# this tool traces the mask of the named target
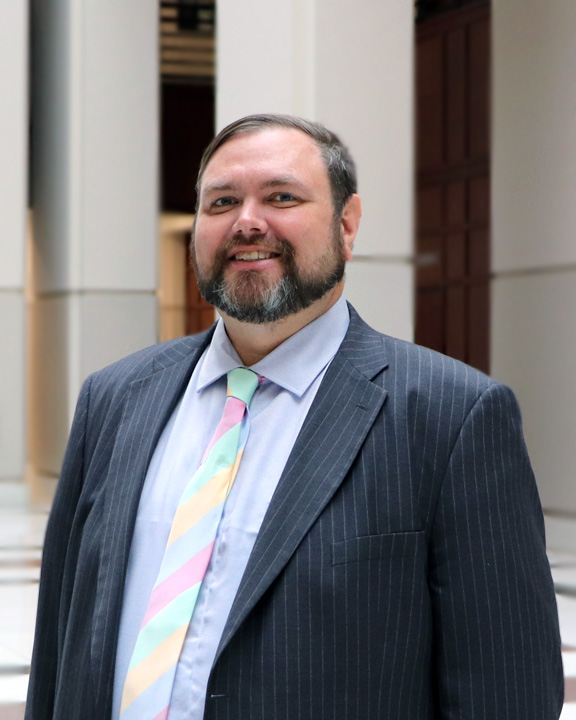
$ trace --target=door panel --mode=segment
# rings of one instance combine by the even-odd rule
[[[488,373],[489,358],[490,210],[489,106],[490,4],[479,0],[460,8],[435,15],[417,25],[416,37],[417,47],[417,206],[416,341],[469,363]]]

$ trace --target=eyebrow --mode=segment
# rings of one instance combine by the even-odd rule
[[[261,187],[266,188],[271,188],[289,185],[304,187],[303,183],[295,177],[291,175],[287,175],[269,179],[262,183]],[[225,191],[235,190],[237,186],[233,183],[223,181],[225,182],[219,182],[209,183],[203,190],[203,194],[206,194]]]
[[[234,185],[230,183],[225,182],[221,183],[215,182],[216,183],[211,183],[201,190],[204,194],[212,192],[217,192],[230,190],[234,190]]]
[[[285,175],[287,176],[282,176],[265,181],[262,186],[265,187],[275,187],[289,185],[295,185],[303,188],[303,183],[295,177],[290,175]]]

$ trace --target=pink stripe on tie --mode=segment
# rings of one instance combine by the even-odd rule
[[[164,709],[151,720],[167,720],[168,716],[169,707],[167,707]]]
[[[165,580],[152,591],[147,611],[142,624],[142,628],[159,612],[180,594],[202,580],[211,557],[214,541],[212,541]]]
[[[243,401],[235,397],[231,396],[227,398],[224,414],[203,456],[202,461],[203,463],[214,444],[230,429],[241,422],[243,418],[246,406]]]

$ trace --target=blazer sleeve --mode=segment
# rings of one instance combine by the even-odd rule
[[[561,712],[563,697],[563,677],[556,600],[545,548],[544,524],[537,488],[523,439],[519,409],[511,390],[501,385],[492,383],[481,395],[466,418],[451,453],[443,481],[433,527],[430,572],[434,629],[434,662],[439,705],[442,719],[487,718],[494,720],[557,720]]]
[[[48,720],[53,717],[54,701],[58,679],[58,671],[69,607],[71,588],[65,588],[65,569],[74,551],[69,542],[82,487],[84,471],[84,451],[91,379],[85,382],[80,394],[58,485],[48,523],[44,544],[35,637],[26,707],[25,720]]]

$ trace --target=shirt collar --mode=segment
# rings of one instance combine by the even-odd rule
[[[327,366],[338,350],[348,329],[349,321],[349,313],[346,301],[342,296],[328,311],[293,335],[261,360],[250,368],[255,372],[296,395],[301,397],[319,374]],[[212,340],[203,359],[199,374],[197,389],[200,392],[234,368],[243,365],[228,337],[222,319],[219,319]]]

